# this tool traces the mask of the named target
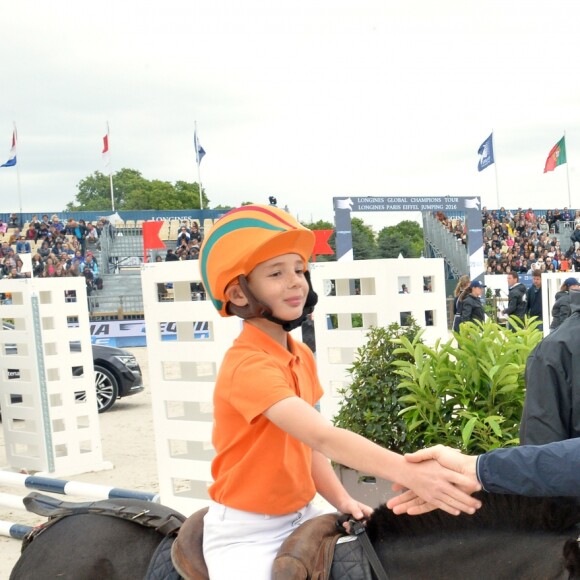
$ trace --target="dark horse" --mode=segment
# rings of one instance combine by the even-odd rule
[[[580,506],[571,499],[542,499],[482,494],[483,506],[474,516],[453,517],[439,511],[419,517],[396,516],[385,508],[377,509],[367,524],[368,535],[390,579],[519,579],[580,578],[580,552],[577,541]],[[159,533],[152,527],[96,513],[83,513],[61,518],[30,542],[25,548],[11,575],[11,580],[81,579],[86,580],[143,579],[151,568],[150,562],[165,535]],[[305,552],[300,546],[301,534],[310,545],[321,543],[304,533],[316,520],[304,524],[285,543],[292,539],[291,549],[296,551],[287,559],[298,563]],[[352,568],[353,575],[338,574],[337,561],[340,557],[342,545],[336,547],[334,562],[326,577],[344,580],[348,578],[369,578],[368,563]],[[308,563],[299,566],[273,573],[275,579],[309,578]],[[173,570],[152,577],[161,578],[177,578]],[[241,563],[242,568],[252,563]]]
[[[368,534],[390,578],[437,579],[461,578],[466,579],[517,579],[580,578],[580,552],[577,539],[580,532],[580,504],[569,498],[532,498],[505,495],[481,494],[483,505],[473,516],[465,515],[454,517],[439,511],[420,517],[396,516],[386,508],[377,509],[367,526]]]

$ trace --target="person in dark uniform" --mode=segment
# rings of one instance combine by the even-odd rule
[[[526,394],[520,429],[520,441],[522,445],[540,445],[556,441],[580,437],[580,384],[578,380],[580,376],[580,342],[578,338],[580,331],[580,291],[571,290],[569,294],[571,314],[559,327],[557,331],[552,332],[537,345],[527,359],[525,375],[526,383]]]
[[[485,314],[483,305],[481,301],[481,296],[483,295],[484,285],[480,282],[475,280],[470,283],[468,288],[463,292],[459,308],[459,327],[465,322],[474,322],[478,321],[483,323],[485,319]]]
[[[529,317],[536,316],[541,323],[542,321],[543,314],[542,303],[542,297],[541,274],[541,270],[534,270],[532,276],[532,285],[527,292],[527,313]],[[538,326],[538,330],[543,330],[543,323]]]

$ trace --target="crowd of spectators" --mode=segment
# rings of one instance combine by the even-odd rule
[[[498,210],[488,210],[485,206],[482,210],[482,228],[486,274],[507,274],[514,272],[521,274],[531,274],[537,270],[541,272],[557,272],[580,271],[580,210],[569,210],[566,206],[562,211],[558,209],[541,211],[519,208],[515,211],[507,210],[503,206]],[[465,245],[468,230],[464,221],[458,218],[449,219],[443,212],[435,212],[435,216],[448,231]]]
[[[96,287],[101,287],[102,279],[99,274],[99,266],[93,252],[99,248],[99,240],[107,221],[103,218],[94,224],[69,218],[64,223],[56,214],[50,217],[46,214],[42,215],[40,220],[35,214],[28,224],[20,224],[18,214],[11,214],[6,224],[0,222],[1,245],[0,250],[0,278],[15,279],[29,277],[47,277],[84,276],[89,294]],[[24,255],[30,255],[30,265],[26,268]]]
[[[482,211],[482,223],[486,274],[506,274],[513,272],[524,274],[531,274],[535,271],[546,272],[557,272],[580,271],[580,210],[558,209],[539,212],[532,209],[524,210],[520,208],[513,212],[502,207],[498,210],[488,210],[484,207]]]

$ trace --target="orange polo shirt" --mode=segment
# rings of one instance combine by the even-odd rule
[[[225,356],[217,378],[214,394],[214,413],[213,444],[217,454],[212,463],[213,485],[208,489],[214,501],[232,508],[258,513],[274,515],[286,514],[302,507],[312,500],[316,492],[311,473],[311,449],[270,422],[262,413],[274,404],[288,397],[298,396],[313,406],[323,394],[317,375],[314,358],[307,346],[288,337],[288,350],[251,324],[244,323],[242,332]]]

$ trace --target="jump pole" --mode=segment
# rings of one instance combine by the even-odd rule
[[[148,501],[155,503],[160,503],[160,498],[159,494],[155,493],[139,491],[94,484],[56,479],[45,477],[0,471],[0,485],[11,486],[70,496],[71,495],[83,496],[93,499],[111,499],[115,498],[134,499],[138,499]]]
[[[0,486],[9,486],[24,489],[29,489],[69,496],[74,495],[99,500],[118,498],[125,499],[137,499],[156,503],[160,503],[160,496],[156,493],[146,492],[86,483],[56,479],[45,477],[0,471]],[[3,520],[0,520],[0,536],[10,537],[16,539],[22,540],[34,527]],[[23,501],[24,497],[0,492],[0,508],[26,511]]]

